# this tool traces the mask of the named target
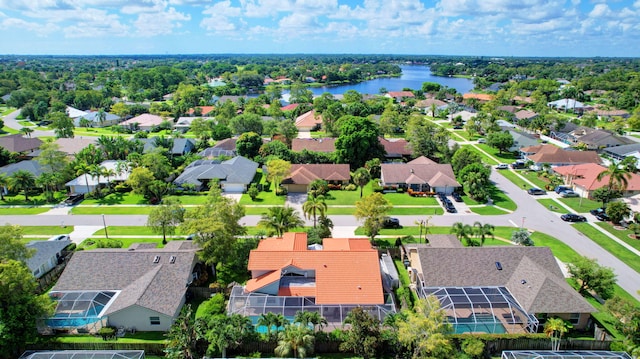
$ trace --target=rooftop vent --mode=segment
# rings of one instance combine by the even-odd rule
[[[169,261],[171,264],[175,263],[176,259],[176,256],[171,256]]]
[[[522,279],[521,281],[521,285],[522,283],[523,285],[527,283],[528,282],[524,279]]]
[[[496,261],[495,264],[497,270],[502,270],[502,266],[500,262]]]
[[[159,263],[160,259],[160,256],[155,256],[154,261],[153,259],[153,263]]]

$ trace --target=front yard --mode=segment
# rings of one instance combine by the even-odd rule
[[[640,260],[638,260],[638,256],[597,230],[587,223],[577,223],[572,225],[583,234],[603,248],[615,256],[634,270],[640,274]],[[616,232],[618,231],[614,229],[608,224],[606,223],[597,223],[602,227],[609,232],[619,237]],[[609,225],[609,228],[604,227]]]

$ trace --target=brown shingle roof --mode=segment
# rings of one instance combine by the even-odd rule
[[[39,148],[42,143],[41,139],[35,138],[29,138],[23,137],[20,133],[11,135],[0,137],[0,147],[4,148],[10,152],[14,152],[19,153],[31,151]]]
[[[366,239],[333,238],[323,244],[324,250],[306,250],[306,233],[285,233],[284,238],[269,238],[261,241],[257,249],[251,251],[249,258],[248,270],[257,272],[268,271],[261,276],[248,281],[245,290],[252,291],[279,280],[282,269],[292,266],[302,269],[315,271],[315,285],[303,287],[280,287],[278,295],[297,295],[315,297],[316,304],[383,304],[384,300],[378,255]],[[300,246],[304,245],[304,250],[296,247]]]
[[[385,150],[387,157],[395,157],[409,156],[413,153],[410,148],[409,142],[404,139],[399,139],[389,140],[383,137],[379,137],[379,141],[383,146]]]
[[[542,145],[538,146],[523,147],[520,151],[527,153],[535,153],[527,157],[536,163],[544,163],[555,164],[560,163],[564,164],[597,163],[601,163],[601,159],[595,151],[570,151],[562,149],[553,145]]]
[[[305,149],[309,151],[322,152],[328,153],[335,151],[335,138],[316,138],[308,139],[296,138],[292,140],[292,151],[300,152]]]
[[[309,184],[317,179],[341,181],[346,181],[350,179],[350,172],[348,164],[292,164],[290,175],[282,181],[282,184]]]
[[[323,121],[321,115],[316,113],[314,109],[305,113],[297,117],[295,121],[295,127],[312,127],[316,125],[321,125]]]
[[[426,287],[506,286],[509,290],[528,313],[579,313],[594,312],[593,308],[574,290],[566,282],[556,260],[548,247],[499,246],[495,247],[436,248],[418,247],[418,255]],[[501,264],[501,270],[496,269],[496,261]],[[412,262],[412,267],[420,264]]]
[[[384,183],[389,184],[401,183],[414,184],[428,184],[431,186],[443,186],[445,185],[453,187],[460,185],[456,180],[452,168],[450,164],[424,164],[408,163],[406,164],[381,164],[382,179]]]

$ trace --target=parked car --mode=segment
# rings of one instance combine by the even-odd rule
[[[571,187],[565,186],[558,186],[556,187],[555,187],[554,191],[559,194],[562,192],[568,191],[572,191]]]
[[[629,222],[625,220],[621,220],[619,224],[622,228],[627,229],[629,228],[630,222]]]
[[[449,205],[445,206],[446,211],[449,213],[456,213],[457,211],[455,207],[454,207],[453,204]]]
[[[596,219],[600,220],[601,221],[609,221],[609,216],[608,216],[603,208],[599,208],[597,209],[591,210],[590,213],[596,217]]]
[[[68,206],[72,206],[77,204],[83,200],[85,195],[83,194],[71,193],[63,202],[63,204]]]
[[[49,241],[57,241],[70,240],[70,236],[66,234],[60,234],[62,235],[57,235],[52,237],[47,240]]]
[[[512,163],[511,166],[512,169],[524,169],[526,166],[524,161],[519,160],[517,161]]]
[[[477,140],[478,143],[483,144],[487,143],[487,140],[485,138],[481,138]]]
[[[463,200],[460,194],[456,192],[452,193],[452,198],[457,202],[463,202]]]
[[[401,228],[401,226],[398,218],[389,217],[385,217],[383,221],[383,228]]]
[[[508,169],[508,165],[504,163],[500,163],[502,164],[498,164],[495,168],[499,170],[504,169]]]
[[[564,198],[575,197],[579,197],[578,193],[575,192],[571,190],[567,190],[567,191],[560,192],[560,196]]]
[[[561,219],[564,221],[571,222],[584,222],[587,220],[584,216],[572,213],[567,213],[569,214],[565,214],[561,215]]]
[[[546,191],[543,190],[538,188],[531,188],[527,190],[528,194],[533,195],[543,195],[547,194]]]

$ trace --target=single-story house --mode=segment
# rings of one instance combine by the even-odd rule
[[[535,333],[547,317],[557,316],[571,322],[575,329],[583,329],[589,324],[590,313],[596,311],[584,298],[567,283],[555,258],[548,247],[505,246],[469,247],[438,246],[439,240],[428,244],[411,244],[405,246],[410,264],[408,269],[411,281],[415,287],[419,297],[434,296],[439,300],[456,333],[480,332],[491,333]],[[450,235],[451,242],[456,240],[455,236]]]
[[[91,175],[92,174],[81,175],[66,183],[65,186],[69,188],[69,192],[72,193],[84,194],[93,192],[98,186],[104,187],[110,185],[108,184],[114,185],[114,183],[126,181],[131,173],[130,167],[123,165],[125,161],[106,160],[99,165],[107,170],[113,171],[114,175],[110,176],[100,176],[96,177]]]
[[[607,187],[609,182],[610,176],[605,176],[600,181],[596,180],[598,175],[608,169],[601,165],[593,163],[587,163],[578,165],[557,167],[552,170],[562,176],[565,184],[572,187],[574,191],[584,198],[591,198],[591,193],[595,190],[602,187]],[[629,179],[627,177],[627,187],[623,194],[624,198],[640,194],[640,175],[631,172]]]
[[[171,155],[178,156],[184,155],[192,152],[196,147],[195,140],[190,138],[171,138],[170,140],[174,143],[170,151]],[[143,152],[146,153],[152,152],[153,150],[157,148],[156,141],[156,137],[137,139],[144,144]]]
[[[39,240],[29,242],[26,246],[29,249],[35,250],[33,256],[27,259],[26,263],[30,271],[31,271],[35,278],[40,278],[54,268],[62,257],[62,251],[73,242],[70,240],[57,240],[55,241]]]
[[[45,321],[49,328],[89,332],[94,333],[104,326],[131,328],[141,331],[168,331],[173,322],[179,315],[185,300],[185,296],[188,288],[197,276],[197,246],[191,241],[170,241],[163,249],[150,248],[149,244],[135,244],[126,249],[99,249],[75,252],[58,281],[49,294],[56,304],[55,314]]]
[[[485,102],[492,101],[495,97],[496,96],[490,94],[470,93],[466,93],[464,94],[463,95],[463,100],[466,102],[472,99],[476,100],[480,102]]]
[[[463,123],[465,123],[470,119],[477,116],[477,114],[476,113],[465,110],[448,115],[448,119],[449,121],[453,120],[455,118],[459,117],[461,118]]]
[[[405,100],[403,99],[411,98],[415,98],[415,94],[411,91],[389,91],[383,96],[394,99],[394,101],[399,102]]]
[[[441,192],[449,194],[461,186],[456,180],[452,168],[450,164],[438,164],[428,158],[421,156],[407,163],[403,163],[381,164],[381,182],[382,186],[388,186],[398,188],[409,189],[420,192]]]
[[[322,115],[318,113],[317,114],[315,110],[311,110],[297,117],[295,121],[295,125],[299,131],[312,131],[321,128],[323,122]]]
[[[222,162],[215,160],[197,160],[188,165],[184,170],[182,174],[173,181],[178,187],[188,184],[195,186],[196,189],[203,190],[207,188],[210,181],[217,180],[224,192],[244,192],[252,181],[258,168],[258,163],[241,156],[238,156]]]
[[[547,103],[547,106],[553,108],[557,110],[562,110],[566,111],[568,110],[572,110],[576,112],[582,112],[587,108],[583,103],[574,99],[564,98],[558,100]]]
[[[385,157],[389,159],[394,159],[407,157],[413,155],[409,142],[404,139],[400,138],[396,139],[387,139],[379,136],[379,142],[384,148],[386,154]]]
[[[281,181],[281,186],[285,188],[291,193],[304,193],[308,192],[308,186],[315,180],[321,179],[326,181],[330,184],[337,185],[347,185],[351,177],[348,164],[292,164],[289,176],[285,178]]]
[[[257,248],[250,252],[248,266],[252,278],[243,286],[236,285],[232,290],[228,306],[228,313],[235,313],[256,318],[264,313],[270,312],[292,317],[298,311],[314,311],[320,313],[327,321],[330,328],[340,328],[349,311],[360,306],[381,322],[386,315],[395,312],[392,296],[385,292],[382,281],[382,271],[378,253],[366,238],[325,238],[320,246],[307,247],[307,233],[285,233],[282,238],[268,238],[260,241]]]
[[[70,106],[67,106],[65,112],[69,118],[70,118],[74,120],[78,118],[87,114],[88,112],[81,110],[75,108]]]
[[[40,176],[44,171],[41,166],[39,162],[35,160],[24,160],[19,162],[7,165],[0,167],[0,173],[10,176],[15,172],[20,170],[24,170],[29,172],[33,174],[36,178]]]
[[[105,112],[104,114],[105,116],[103,121],[100,121],[99,111],[90,111],[78,117],[73,118],[74,126],[79,127],[81,122],[83,118],[91,122],[91,127],[103,127],[115,125],[119,122],[121,118],[117,115],[111,113]]]
[[[589,163],[594,163],[598,164],[602,162],[596,151],[584,151],[566,150],[550,144],[541,144],[543,145],[538,145],[526,147],[520,149],[524,159],[533,161],[535,165],[541,166],[546,163],[552,166],[562,166]]]
[[[121,126],[134,129],[137,125],[138,130],[150,131],[154,127],[158,126],[165,121],[161,116],[145,113],[132,118],[127,120],[120,123],[120,127]]]
[[[611,120],[615,117],[619,117],[625,119],[629,118],[630,117],[630,113],[628,111],[624,110],[616,110],[618,109],[611,110],[597,109],[592,110],[594,111],[590,111],[590,113],[593,113],[598,116],[599,119],[607,120]]]
[[[536,118],[538,115],[536,112],[524,109],[523,109],[518,111],[514,114],[516,122],[522,120],[526,121],[530,121]]]
[[[511,152],[518,151],[524,147],[536,146],[538,143],[538,139],[535,137],[529,134],[512,129],[507,130],[513,138],[513,146],[508,149]]]
[[[227,156],[232,157],[236,156],[236,146],[237,138],[230,138],[218,141],[213,147],[210,147],[198,153],[198,155],[204,158],[211,159],[221,156]]]
[[[433,105],[437,106],[436,107],[436,114],[439,112],[448,108],[448,103],[445,102],[434,98],[426,98],[428,99],[418,101],[415,105],[415,107],[422,109],[426,114],[431,114],[431,110]]]
[[[631,144],[612,147],[604,148],[603,152],[607,154],[616,160],[620,161],[627,157],[635,157],[640,160],[640,143],[634,143],[636,144]]]
[[[331,153],[335,151],[335,144],[336,138],[296,138],[292,140],[292,151],[300,152],[306,149],[308,151],[318,152]]]
[[[573,138],[573,142],[577,144],[582,143],[586,145],[589,150],[599,150],[605,148],[637,143],[634,141],[616,134],[611,131],[600,129],[595,129],[584,127],[580,127],[570,133]]]
[[[43,142],[38,138],[33,138],[25,137],[20,134],[13,134],[9,135],[0,137],[0,146],[10,152],[19,153],[17,154],[28,156],[40,147]]]
[[[59,150],[65,153],[69,156],[74,156],[78,153],[83,149],[90,145],[97,145],[97,137],[75,137],[73,138],[60,138],[55,140],[54,143],[58,144]]]
[[[521,107],[517,106],[509,105],[506,105],[502,106],[498,106],[496,110],[506,112],[512,115],[516,115],[514,114],[521,110]]]
[[[206,117],[210,116],[215,109],[215,106],[197,106],[197,107],[189,109],[187,112],[188,115],[192,117],[197,117],[201,116]],[[198,108],[200,113],[199,116],[198,114],[197,116]]]

